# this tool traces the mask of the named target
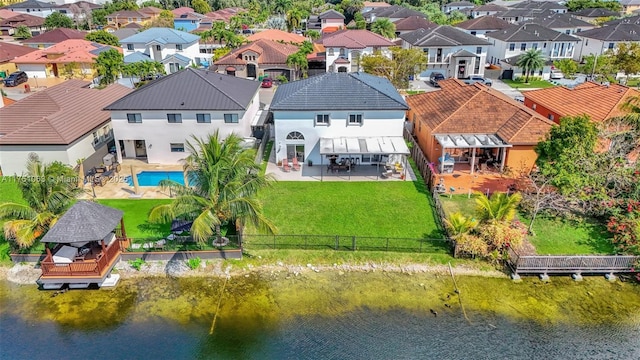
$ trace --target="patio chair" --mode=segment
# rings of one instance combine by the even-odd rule
[[[299,165],[297,157],[294,157],[293,160],[292,166],[294,171],[299,171],[300,169],[300,163]]]
[[[282,166],[282,170],[285,172],[290,172],[291,169],[289,165],[288,164],[288,160],[284,160]]]

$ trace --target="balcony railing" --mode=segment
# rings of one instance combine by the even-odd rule
[[[76,261],[69,263],[53,263],[52,256],[48,256],[41,262],[42,276],[45,277],[95,277],[102,276],[107,269],[120,254],[121,250],[120,240],[115,240],[103,251],[98,254],[95,259]]]

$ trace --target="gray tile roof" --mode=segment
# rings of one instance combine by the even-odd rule
[[[187,68],[176,73],[160,78],[105,107],[105,110],[180,110],[184,111],[191,110],[246,110],[260,86],[259,82],[200,69]]]
[[[321,13],[318,15],[318,19],[345,19],[344,15],[336,11],[336,10],[331,9]]]
[[[537,24],[521,24],[517,25],[513,25],[510,27],[503,30],[486,33],[487,37],[509,42],[524,42],[547,41],[573,41],[577,42],[580,41],[576,37],[547,28]]]
[[[274,111],[306,111],[329,110],[407,110],[408,106],[402,97],[387,79],[363,73],[325,73],[313,77],[285,84],[279,86],[273,98],[270,109]]]
[[[639,24],[640,26],[640,14],[636,16],[627,17],[623,18],[609,21],[609,22],[604,23],[604,25],[611,26],[611,25],[615,25],[623,23],[630,24]]]
[[[493,16],[482,16],[477,18],[468,20],[457,24],[456,23],[455,27],[468,30],[500,30],[511,26],[510,23],[500,18]]]
[[[532,9],[553,10],[565,10],[569,9],[565,6],[553,1],[534,1],[528,0],[516,4],[510,5],[511,8],[524,9]]]
[[[26,9],[24,8],[33,9],[54,9],[58,7],[55,3],[50,3],[34,0],[26,0],[28,1],[19,2],[8,5],[2,8],[7,9]]]
[[[550,16],[556,13],[552,10],[532,9],[510,9],[506,11],[501,11],[496,13],[495,16],[505,19],[508,18],[532,18],[544,16]]]
[[[589,17],[595,17],[593,18],[601,17],[618,16],[621,14],[618,12],[614,11],[604,8],[586,8],[578,11],[572,12],[572,14],[576,16]]]
[[[617,25],[607,26],[580,32],[576,34],[577,36],[606,41],[624,42],[631,41],[635,42],[640,40],[640,24],[631,24],[621,23]]]
[[[527,22],[532,22],[551,29],[583,28],[587,27],[592,29],[595,25],[579,19],[571,15],[567,14],[558,14],[560,13],[549,16],[537,17]]]
[[[71,207],[42,238],[41,242],[46,243],[70,243],[96,241],[103,239],[118,226],[123,215],[122,211],[90,201],[80,200]]]
[[[428,29],[419,29],[415,31],[399,35],[399,37],[414,46],[430,47],[435,46],[452,46],[475,45],[488,45],[490,43],[480,38],[469,34],[457,28],[446,25],[442,25],[437,27]]]

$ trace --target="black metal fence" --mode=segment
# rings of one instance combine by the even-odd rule
[[[252,249],[291,249],[314,250],[327,249],[341,251],[381,251],[404,252],[427,253],[450,253],[450,243],[445,239],[377,237],[333,235],[270,235],[244,234],[242,239],[245,247]]]
[[[231,235],[223,237],[219,242],[214,236],[203,243],[198,242],[190,236],[178,236],[161,239],[151,239],[131,238],[129,245],[126,249],[127,251],[140,252],[167,251],[184,251],[221,250],[240,249],[240,245],[241,239],[239,235]]]

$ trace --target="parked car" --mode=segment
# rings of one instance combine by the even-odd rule
[[[489,79],[487,79],[477,75],[472,75],[471,77],[459,79],[463,81],[467,84],[472,84],[478,82],[490,87],[492,86],[492,81]]]
[[[554,69],[555,70],[551,70],[550,79],[562,79],[564,76],[562,72],[560,70]]]
[[[432,73],[431,73],[429,81],[431,85],[435,87],[439,87],[438,82],[445,79],[444,75],[440,73],[436,72]]]
[[[6,87],[14,87],[19,85],[28,81],[28,77],[26,73],[23,71],[17,71],[12,73],[9,76],[3,80]]]
[[[261,87],[264,88],[271,88],[273,85],[273,80],[270,78],[265,78],[262,80]]]

